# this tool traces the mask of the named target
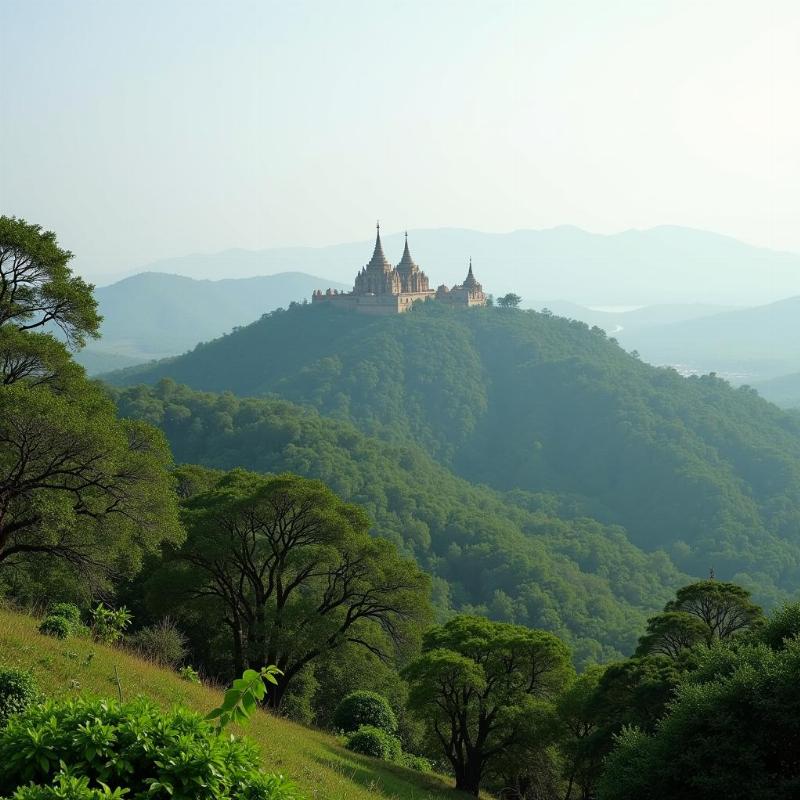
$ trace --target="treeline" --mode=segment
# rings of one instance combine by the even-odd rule
[[[477,309],[464,313],[430,304],[398,317],[371,318],[302,305],[275,313],[174,360],[114,378],[124,382],[154,382],[167,375],[196,389],[251,395],[273,393],[337,419],[351,421],[363,432],[397,444],[415,443],[461,477],[506,491],[550,492],[567,499],[583,515],[624,527],[631,542],[646,550],[664,549],[679,570],[702,575],[711,565],[757,592],[769,604],[798,584],[800,572],[800,419],[765,402],[749,389],[734,389],[714,375],[685,379],[673,370],[653,368],[622,349],[599,329],[544,313],[497,308]]]

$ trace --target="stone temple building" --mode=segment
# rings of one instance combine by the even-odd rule
[[[393,267],[384,254],[380,237],[380,226],[378,225],[375,247],[371,260],[357,273],[352,292],[340,292],[336,290],[316,290],[311,297],[314,304],[326,303],[341,308],[368,314],[394,314],[408,312],[416,301],[436,301],[462,307],[482,306],[486,304],[486,297],[481,286],[474,277],[471,260],[468,273],[464,283],[450,288],[441,284],[435,291],[430,288],[428,277],[413,260],[410,254],[407,233],[402,259]]]

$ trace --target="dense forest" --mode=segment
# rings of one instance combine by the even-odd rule
[[[598,328],[543,313],[494,308],[461,313],[431,305],[398,317],[372,319],[302,305],[278,312],[172,360],[111,376],[114,383],[126,385],[168,377],[197,389],[241,395],[276,395],[317,409],[329,418],[348,421],[370,436],[405,446],[414,443],[460,477],[506,492],[519,491],[556,495],[560,514],[581,514],[624,529],[631,542],[646,551],[663,549],[678,569],[690,574],[706,574],[709,568],[752,588],[769,604],[782,592],[795,590],[800,574],[800,418],[771,405],[746,388],[735,389],[712,375],[686,379],[673,370],[654,368],[621,349]]]
[[[646,614],[663,602],[683,577],[662,552],[647,554],[628,542],[622,530],[579,515],[573,507],[553,494],[504,493],[460,479],[413,444],[388,444],[362,434],[349,422],[333,420],[280,399],[239,399],[233,395],[196,392],[166,379],[153,388],[140,386],[114,392],[120,415],[156,424],[165,432],[177,461],[225,469],[244,467],[261,472],[291,472],[325,481],[342,497],[365,508],[374,522],[374,532],[392,541],[434,576],[434,601],[441,614],[453,609],[486,615],[496,620],[548,628],[571,642],[578,663],[605,660],[631,651]]]

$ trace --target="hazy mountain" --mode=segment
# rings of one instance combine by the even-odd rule
[[[785,408],[800,408],[800,371],[761,382],[757,382],[752,385],[763,397]]]
[[[696,303],[688,304],[662,304],[621,311],[597,310],[566,301],[554,301],[544,305],[556,315],[579,320],[600,327],[608,333],[614,335],[623,330],[627,331],[640,328],[685,321],[728,311],[733,309],[726,306]]]
[[[774,303],[717,314],[667,325],[625,329],[615,335],[626,348],[635,348],[644,359],[653,363],[679,366],[683,369],[701,372],[715,371],[739,383],[751,383],[800,370],[800,295]]]
[[[408,235],[412,254],[434,284],[462,282],[470,255],[473,259],[477,276],[487,291],[499,295],[513,290],[523,296],[525,306],[539,308],[554,297],[589,306],[635,306],[661,304],[712,303],[739,306],[771,302],[800,292],[800,255],[754,247],[725,236],[698,230],[668,226],[609,235],[592,234],[575,227],[565,226],[544,230],[523,230],[499,234],[460,229],[411,230]],[[277,248],[258,251],[231,250],[216,254],[196,255],[156,262],[147,268],[152,271],[173,273],[200,278],[243,277],[293,271],[324,275],[349,287],[357,270],[369,260],[373,243],[370,235],[362,241],[319,248]],[[382,234],[386,255],[393,263],[400,259],[403,246],[402,233]]]
[[[374,318],[310,306],[272,315],[171,361],[112,376],[113,381],[127,385],[169,377],[200,390],[252,395],[276,394],[296,403],[315,406],[321,413],[357,424],[363,432],[396,443],[413,442],[463,478],[504,491],[551,492],[568,499],[576,513],[624,527],[631,542],[648,551],[664,549],[679,569],[704,575],[710,565],[729,578],[757,586],[763,594],[797,585],[800,569],[800,421],[748,391],[736,390],[715,377],[689,378],[641,362],[585,324],[536,313],[486,308],[466,312],[431,304],[405,315]]]
[[[290,272],[244,279],[198,280],[177,275],[150,272],[139,274],[96,290],[96,297],[104,319],[101,330],[102,338],[77,357],[92,374],[184,352],[199,342],[215,338],[237,326],[249,323],[267,312],[310,297],[313,290],[322,286],[345,287],[307,274]]]

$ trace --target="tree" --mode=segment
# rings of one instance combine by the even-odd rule
[[[558,638],[547,632],[470,616],[459,616],[425,634],[421,656],[406,668],[405,674],[410,684],[409,705],[424,718],[432,740],[454,769],[456,788],[477,795],[487,773],[501,762],[507,762],[515,748],[528,747],[534,734],[529,723],[536,714],[537,701],[551,701],[572,676],[568,649]]]
[[[89,382],[66,348],[47,329],[58,330],[70,346],[81,347],[87,338],[96,336],[100,320],[90,286],[69,272],[70,253],[58,247],[54,234],[15,218],[0,217],[0,571],[31,569],[31,563],[43,563],[49,569],[54,558],[80,569],[84,585],[113,571],[134,572],[144,553],[155,551],[162,541],[178,542],[182,535],[177,516],[177,504],[168,470],[172,459],[162,434],[144,423],[117,420],[113,403],[99,386]]]
[[[503,308],[518,308],[522,300],[520,296],[514,293],[509,293],[496,299],[496,305]]]
[[[601,800],[704,800],[718,796],[739,800],[789,800],[797,797],[800,786],[800,761],[797,750],[800,739],[800,694],[797,690],[797,677],[800,670],[800,641],[788,640],[782,650],[774,651],[763,645],[753,646],[731,640],[716,643],[700,653],[699,667],[681,683],[665,717],[650,734],[635,727],[625,728],[606,764],[599,786]]]
[[[96,338],[101,320],[92,293],[93,287],[71,273],[68,264],[74,255],[59,247],[54,232],[43,231],[41,227],[13,217],[0,216],[0,326],[11,325],[22,331],[41,330],[47,326],[58,328],[70,344],[82,347],[87,336]]]
[[[708,641],[710,636],[710,628],[703,620],[692,614],[684,611],[669,611],[654,616],[648,619],[646,634],[640,638],[636,655],[660,654],[675,658],[685,649],[691,647],[700,642]]]
[[[702,641],[711,642],[717,639],[724,639],[746,630],[759,626],[763,621],[762,609],[751,601],[749,592],[736,584],[721,582],[711,579],[688,585],[678,590],[676,598],[665,605],[664,612],[648,619],[647,634],[640,638],[637,654],[659,653],[676,657],[684,650]]]
[[[317,658],[349,642],[356,644],[386,660],[414,643],[417,629],[428,619],[429,580],[413,562],[400,558],[391,542],[369,535],[369,519],[360,507],[344,503],[322,483],[293,475],[263,476],[237,469],[220,477],[212,489],[198,493],[186,501],[183,517],[189,536],[156,581],[156,592],[163,595],[163,586],[175,587],[185,601],[210,599],[220,607],[230,634],[236,671],[274,663],[283,673],[269,699],[270,706],[279,708],[292,681]]]

